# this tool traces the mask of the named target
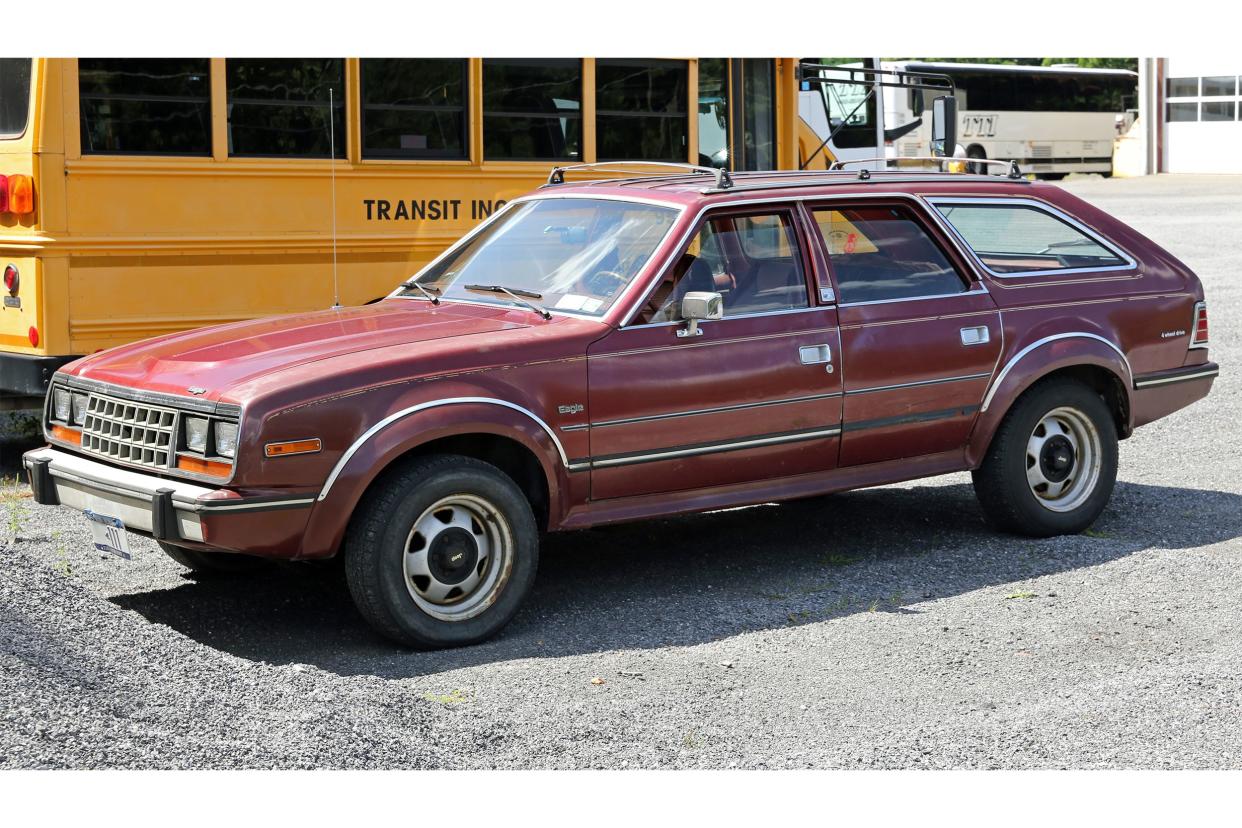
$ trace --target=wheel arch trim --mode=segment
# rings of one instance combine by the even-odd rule
[[[1074,338],[1084,338],[1101,342],[1116,352],[1125,368],[1129,384],[1133,384],[1133,370],[1126,355],[1116,343],[1098,334],[1078,331],[1056,334],[1044,337],[1029,344],[1016,353],[1004,366],[996,376],[984,397],[980,411],[986,412],[1005,379],[1019,361],[1041,347],[1056,341]]]
[[[316,499],[322,502],[328,495],[332,487],[350,460],[367,442],[387,427],[411,415],[427,410],[440,407],[463,404],[483,404],[499,406],[519,412],[535,422],[548,436],[555,446],[561,461],[566,469],[571,467],[563,445],[550,426],[542,419],[530,410],[509,401],[488,397],[454,397],[428,401],[404,408],[387,416],[370,427],[343,453],[330,473]]]

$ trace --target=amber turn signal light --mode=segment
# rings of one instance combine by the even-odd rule
[[[19,215],[25,215],[34,212],[34,190],[32,177],[25,175],[8,175],[7,180],[7,212]]]
[[[291,441],[270,443],[265,445],[265,455],[270,458],[319,452],[322,448],[322,444],[319,438],[306,439]]]
[[[77,445],[81,444],[82,435],[80,431],[59,425],[52,425],[50,430],[52,437],[61,441]]]
[[[177,461],[177,468],[183,471],[219,477],[228,477],[232,470],[231,464],[223,462],[184,456],[178,456]]]

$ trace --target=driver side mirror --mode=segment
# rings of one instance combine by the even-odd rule
[[[956,98],[949,96],[944,96],[933,99],[932,134],[932,149],[933,155],[942,156],[952,156],[956,149],[957,103]]]
[[[692,337],[701,335],[702,331],[697,323],[702,320],[712,320],[721,319],[723,315],[723,302],[721,294],[717,292],[699,291],[686,292],[680,303],[680,316],[686,323],[685,327],[677,330],[676,335],[680,337]]]

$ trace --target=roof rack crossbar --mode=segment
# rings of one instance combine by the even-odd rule
[[[829,171],[837,171],[842,170],[846,164],[884,162],[888,163],[900,161],[917,161],[946,163],[947,162],[958,162],[976,165],[990,165],[999,166],[1006,169],[1007,178],[1016,179],[1023,177],[1021,171],[1016,161],[1006,161],[994,159],[961,158],[953,156],[897,156],[895,157],[883,157],[837,160],[830,166]],[[864,168],[859,175],[870,172]]]
[[[596,162],[554,167],[551,171],[545,186],[564,184],[564,172],[579,170],[594,170],[602,172],[633,173],[633,167],[653,167],[670,168],[700,174],[711,174],[715,180],[715,188],[722,190],[730,188],[734,182],[726,169],[672,162],[632,161],[614,161],[612,162]]]

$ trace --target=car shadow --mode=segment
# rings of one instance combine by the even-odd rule
[[[239,577],[193,579],[172,589],[117,595],[111,601],[209,646],[258,662],[308,664],[342,675],[365,674],[391,678],[435,674],[464,667],[522,659],[699,644],[748,632],[830,620],[859,611],[917,613],[920,602],[1100,564],[1150,548],[1193,548],[1242,536],[1242,496],[1226,492],[1119,483],[1108,510],[1086,535],[1039,540],[998,534],[986,526],[969,484],[887,488],[552,535],[545,539],[538,580],[524,608],[498,638],[469,648],[418,653],[389,644],[371,632],[351,605],[340,566],[291,564]]]

